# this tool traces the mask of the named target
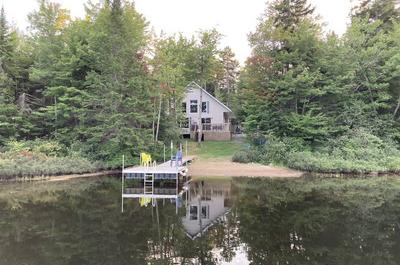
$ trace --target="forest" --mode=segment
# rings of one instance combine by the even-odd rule
[[[283,0],[271,2],[256,30],[249,36],[252,52],[240,74],[237,115],[241,118],[248,134],[253,141],[254,148],[236,154],[234,161],[255,161],[285,165],[294,168],[308,171],[352,173],[359,172],[397,172],[400,168],[400,154],[399,150],[400,136],[399,118],[400,98],[400,14],[399,5],[393,0],[362,0],[351,12],[351,22],[343,36],[337,36],[334,32],[323,33],[322,25],[313,7],[305,0],[288,1]]]
[[[201,30],[192,36],[155,34],[150,29],[151,23],[136,10],[133,1],[109,0],[101,4],[85,3],[86,15],[82,18],[71,18],[70,12],[58,4],[45,0],[40,0],[38,9],[27,15],[30,25],[27,31],[21,31],[7,21],[7,10],[1,9],[0,20],[0,176],[30,176],[88,172],[120,166],[122,154],[133,163],[141,150],[160,155],[163,144],[173,140],[179,141],[179,126],[183,118],[181,102],[186,84],[194,80],[234,110],[237,122],[242,124],[250,145],[235,154],[233,160],[239,162],[256,162],[279,165],[309,171],[332,172],[400,172],[400,10],[395,0],[361,0],[350,13],[351,21],[344,35],[339,36],[332,32],[324,32],[321,19],[307,0],[275,0],[268,3],[257,27],[248,35],[252,53],[241,68],[230,47],[221,47],[222,34],[214,29]]]
[[[134,164],[142,150],[160,155],[164,141],[179,140],[179,124],[182,118],[181,103],[185,87],[194,79],[205,86],[208,90],[227,102],[231,100],[227,91],[233,86],[238,74],[238,64],[230,47],[219,48],[219,43],[222,35],[214,29],[200,31],[188,39],[182,35],[170,36],[155,36],[145,18],[137,12],[132,2],[116,0],[97,4],[89,2],[85,5],[86,15],[81,19],[72,19],[68,10],[63,9],[59,4],[41,0],[38,9],[28,16],[30,27],[26,33],[10,27],[7,21],[6,11],[2,9],[0,19],[0,48],[1,52],[0,89],[0,166],[3,176],[28,176],[95,171],[101,168],[112,168],[121,166],[121,156],[125,155],[127,161]]]

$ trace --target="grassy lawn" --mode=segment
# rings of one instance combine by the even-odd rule
[[[235,140],[236,141],[208,141],[202,142],[200,148],[196,142],[192,141],[188,142],[189,155],[195,155],[201,159],[223,159],[229,160],[236,151],[240,150],[243,145],[243,142]]]

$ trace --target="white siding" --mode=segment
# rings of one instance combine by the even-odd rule
[[[228,208],[224,207],[224,196],[216,197],[218,196],[213,196],[211,200],[206,201],[202,200],[200,204],[198,195],[190,201],[188,207],[186,216],[182,218],[182,223],[185,229],[189,234],[193,236],[200,232],[204,228],[209,225],[209,224],[220,216],[224,214]],[[209,206],[209,217],[201,220],[202,225],[200,228],[200,222],[201,210],[200,206]],[[198,206],[198,211],[197,220],[190,220],[190,214],[189,212],[190,206]]]
[[[211,123],[216,124],[220,124],[224,123],[224,112],[230,112],[226,108],[209,95],[203,91],[202,96],[202,102],[209,102],[209,108],[208,113],[202,113],[202,118],[211,118]],[[196,87],[192,86],[187,92],[185,96],[184,102],[186,102],[186,116],[190,118],[192,124],[197,123],[198,121],[199,113],[190,113],[190,100],[198,100],[198,111],[201,111],[200,96],[200,89]]]

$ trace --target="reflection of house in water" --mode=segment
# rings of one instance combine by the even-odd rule
[[[187,193],[186,208],[186,214],[182,219],[182,223],[188,236],[192,239],[199,237],[212,226],[224,217],[229,211],[231,206],[230,195],[231,186],[230,182],[217,182],[213,181],[209,182],[202,182],[195,182],[191,183],[189,190]]]

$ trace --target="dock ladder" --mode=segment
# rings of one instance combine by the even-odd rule
[[[154,173],[145,173],[144,176],[144,194],[153,194],[154,192]]]
[[[154,173],[149,172],[145,172],[144,175],[144,194],[154,194]],[[155,167],[157,166],[156,161],[153,161],[152,165],[150,166]],[[147,169],[148,171],[148,166]]]

